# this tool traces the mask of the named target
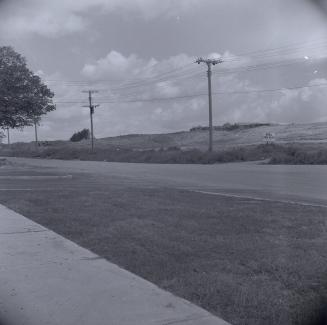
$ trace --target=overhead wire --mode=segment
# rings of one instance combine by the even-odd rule
[[[203,81],[206,77],[203,71],[198,71],[192,61],[184,65],[167,71],[160,74],[153,75],[149,77],[136,79],[131,79],[117,86],[102,90],[109,91],[108,96],[101,96],[99,100],[117,103],[120,102],[126,102],[143,101],[137,97],[144,88],[150,86],[155,86],[156,90],[165,89],[167,85],[167,82],[173,84],[177,82],[191,82],[192,80]],[[303,56],[299,58],[287,59],[282,61],[264,62],[246,66],[240,66],[220,69],[213,71],[213,76],[220,76],[233,73],[252,72],[250,71],[264,70],[289,66],[307,61]],[[258,51],[247,52],[246,54],[254,56],[261,60],[277,56],[280,57],[291,54],[304,48],[319,49],[323,46],[327,46],[327,40],[322,42],[301,43],[295,44],[298,46],[286,46]],[[65,86],[73,86],[84,87],[88,86],[90,81],[74,80],[76,81],[66,81]],[[237,57],[223,60],[228,63],[237,61]],[[188,98],[188,95],[173,97],[167,99],[175,99]],[[136,92],[130,92],[136,89],[140,90]],[[99,80],[94,80],[93,83],[101,81]],[[166,100],[164,97],[158,100]],[[103,82],[110,80],[101,80]],[[193,94],[191,97],[197,96]]]
[[[326,83],[322,83],[310,85],[302,85],[289,87],[285,87],[264,89],[254,89],[243,91],[224,91],[212,92],[212,96],[223,95],[247,94],[258,93],[266,93],[279,92],[289,90],[297,90],[302,89],[319,87],[323,87],[327,86],[327,81]],[[188,99],[193,98],[207,96],[207,93],[199,93],[197,94],[185,95],[170,97],[162,97],[148,98],[128,100],[108,100],[106,101],[102,100],[96,102],[102,104],[131,103],[146,102],[164,101],[184,99]],[[58,101],[54,104],[82,104],[86,101],[75,101]]]
[[[320,42],[295,43],[296,47],[291,45],[274,48],[263,50],[259,50],[236,55],[235,57],[229,58],[225,58],[224,62],[228,63],[232,62],[236,62],[244,59],[243,56],[251,56],[257,59],[262,59],[271,58],[277,56],[284,56],[296,51],[306,48],[307,49],[317,49],[323,46],[327,46],[327,39],[326,41]],[[178,72],[190,67],[195,62],[193,61],[184,65],[162,73],[143,78],[135,78],[127,80],[119,85],[115,86],[115,88],[140,85],[145,82],[158,81],[164,80],[170,75],[174,75],[174,73]],[[113,82],[109,79],[95,79],[93,80],[70,80],[66,81],[58,80],[47,80],[47,82],[55,82],[64,83],[67,85],[75,86],[79,86],[88,85],[101,82]]]

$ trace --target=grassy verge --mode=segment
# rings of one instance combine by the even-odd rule
[[[89,178],[78,176],[70,183],[49,183],[50,191],[0,192],[0,202],[125,268],[176,294],[197,304],[236,325],[258,325],[313,324],[318,319],[321,304],[327,296],[327,232],[326,209],[222,197],[210,196],[192,192],[168,189],[152,189],[128,187],[116,184],[112,180]]]
[[[313,165],[320,164],[327,164],[327,149],[315,146],[305,146],[297,144],[299,145],[287,146],[282,149],[284,150],[278,150],[273,153],[270,162],[272,164],[309,164]]]
[[[243,146],[217,151],[210,153],[196,149],[184,151],[177,147],[165,149],[137,150],[115,147],[106,147],[98,148],[92,153],[88,147],[80,146],[58,144],[50,147],[40,147],[37,151],[34,146],[22,145],[13,145],[10,147],[2,146],[0,149],[0,155],[5,156],[28,157],[70,160],[74,159],[96,161],[124,162],[143,163],[164,163],[187,164],[206,164],[247,161],[269,160],[271,164],[327,164],[327,147],[323,144],[290,144],[286,145],[274,144],[267,144]]]

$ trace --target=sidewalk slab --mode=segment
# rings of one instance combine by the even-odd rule
[[[153,284],[115,265],[40,225],[0,205],[0,321],[5,325],[172,325],[176,324],[191,325],[227,325],[229,324],[204,310],[159,288]]]

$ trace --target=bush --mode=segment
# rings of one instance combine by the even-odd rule
[[[221,126],[215,126],[212,128],[216,131],[229,131],[240,130],[244,130],[261,127],[264,126],[270,126],[273,124],[267,123],[252,123],[244,124],[236,123],[232,124],[230,123],[226,123]],[[205,126],[195,126],[190,129],[190,132],[201,131],[208,131],[209,129],[209,127]]]
[[[73,134],[73,135],[70,139],[70,141],[74,142],[78,142],[85,139],[85,140],[90,139],[90,131],[88,129],[84,129],[80,131]]]
[[[272,164],[303,164],[301,165],[308,164],[314,165],[323,164],[327,164],[327,149],[322,149],[308,148],[295,145],[290,145],[292,146],[280,147],[282,149],[277,151],[272,152],[272,156],[270,162]]]

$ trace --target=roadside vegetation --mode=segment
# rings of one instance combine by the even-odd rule
[[[271,126],[274,124],[266,123],[226,123],[221,126],[214,126],[214,130],[217,131],[227,131],[244,130],[261,127],[266,126]],[[197,127],[192,127],[190,130],[190,132],[201,131],[208,131],[209,129],[209,127],[205,126],[195,126]]]
[[[89,129],[84,129],[80,131],[74,133],[70,139],[71,142],[81,142],[79,141],[90,139],[90,133]]]
[[[70,145],[63,141],[58,141],[48,145],[36,148],[35,144],[14,144],[10,146],[2,145],[0,151],[0,156],[10,156],[40,158],[50,159],[103,161],[114,162],[146,163],[199,164],[207,164],[248,161],[264,161],[271,164],[327,164],[327,145],[321,144],[265,144],[233,147],[228,149],[222,149],[211,153],[197,149],[183,150],[178,147],[161,148],[144,150],[124,148],[116,146],[108,146],[97,148],[92,152],[88,146]]]
[[[297,145],[287,146],[278,151],[273,152],[272,156],[270,160],[270,164],[307,164],[316,165],[327,164],[327,147],[323,148],[315,146],[304,146],[299,144]]]

